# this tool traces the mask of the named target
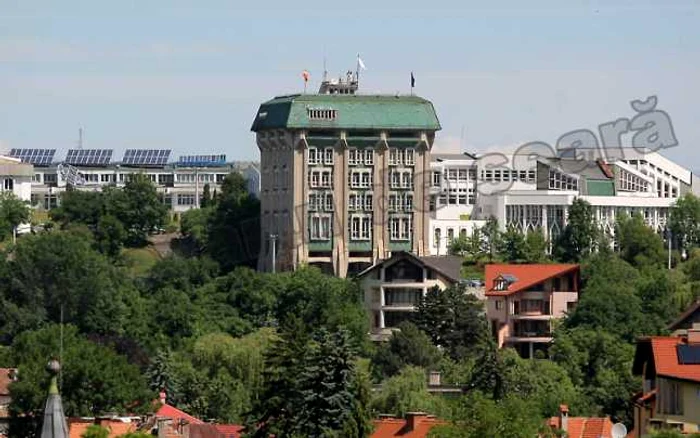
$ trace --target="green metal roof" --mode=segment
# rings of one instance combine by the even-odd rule
[[[594,196],[614,196],[615,192],[614,181],[610,180],[587,180],[586,183],[587,191],[587,195]]]
[[[378,130],[425,130],[432,131],[441,129],[435,110],[431,102],[417,96],[363,95],[338,95],[296,94],[298,95],[280,96],[261,104],[251,128],[252,131],[281,128],[296,129],[355,129]],[[332,120],[310,120],[307,114],[307,109],[328,109],[337,110],[337,117]]]

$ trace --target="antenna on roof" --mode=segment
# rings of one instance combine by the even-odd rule
[[[79,136],[77,146],[78,149],[82,149],[83,145],[83,128],[81,125],[79,128]]]
[[[326,82],[327,80],[328,71],[327,70],[327,61],[325,53],[325,49],[324,47],[323,66],[323,81]]]

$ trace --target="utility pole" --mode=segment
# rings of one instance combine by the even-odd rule
[[[672,268],[672,234],[670,228],[668,230],[668,269],[671,270]]]
[[[276,273],[276,246],[277,238],[278,238],[277,234],[270,234],[269,237],[271,241],[272,245],[272,250],[271,254],[272,258],[272,273]]]

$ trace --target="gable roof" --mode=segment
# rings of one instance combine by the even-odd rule
[[[569,272],[579,270],[579,265],[575,264],[487,264],[485,270],[486,296],[508,296],[536,285],[550,278],[556,277]],[[508,286],[506,291],[497,291],[493,290],[493,282],[500,276],[512,276],[516,280]]]
[[[609,417],[569,417],[567,421],[567,438],[611,438],[613,424]],[[561,422],[559,417],[550,417],[549,426],[557,429],[561,429]]]
[[[674,321],[667,327],[669,331],[674,331],[683,328],[684,325],[688,325],[692,326],[692,323],[688,324],[688,320],[695,315],[695,313],[700,311],[700,300],[698,300],[691,305]]]
[[[383,266],[388,266],[398,261],[407,259],[412,261],[422,267],[427,267],[434,270],[454,282],[458,282],[461,278],[461,269],[464,258],[457,256],[424,256],[420,257],[410,252],[402,251],[392,253],[392,257],[386,259],[380,260],[372,266],[357,274],[357,278],[361,278],[373,271]]]
[[[17,369],[13,368],[0,368],[0,396],[7,396],[10,394],[9,390],[9,386],[13,381],[12,377],[11,377],[13,373],[16,373]]]
[[[69,438],[80,438],[87,430],[91,426],[96,424],[108,430],[109,431],[108,438],[118,437],[131,432],[135,432],[137,428],[136,423],[129,421],[125,421],[117,419],[102,419],[97,421],[84,419],[71,419],[69,422]]]
[[[657,376],[696,382],[700,382],[700,364],[681,364],[678,359],[677,346],[685,343],[684,339],[680,337],[659,337],[642,338],[638,341],[633,366],[633,373],[636,375],[641,375],[643,371],[643,366],[646,361],[653,360],[653,368]]]
[[[191,424],[204,424],[203,421],[184,412],[172,406],[167,404],[163,404],[157,411],[155,414],[156,417],[161,418],[169,418],[175,420],[184,420]]]
[[[370,438],[391,438],[395,437],[410,438],[426,438],[433,427],[445,424],[445,422],[430,416],[425,415],[421,415],[414,419],[414,428],[410,429],[410,420],[399,418],[384,418],[373,421],[375,428]]]

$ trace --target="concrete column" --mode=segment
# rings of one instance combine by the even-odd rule
[[[529,345],[529,357],[531,360],[534,356],[534,343],[530,342]]]
[[[380,310],[379,313],[379,327],[380,329],[384,329],[385,327],[385,314],[384,310]]]

